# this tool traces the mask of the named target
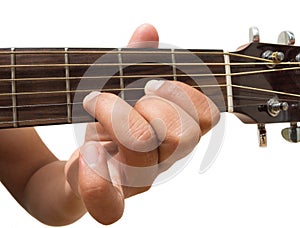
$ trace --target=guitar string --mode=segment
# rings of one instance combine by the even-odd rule
[[[33,104],[15,105],[17,106],[12,105],[4,106],[0,106],[0,110],[16,108],[24,108],[22,109],[29,108],[38,108],[47,107],[62,106],[64,107],[68,105],[73,105],[71,106],[79,105],[83,106],[83,102],[71,102],[69,103],[66,102],[62,103],[51,103],[37,104]],[[248,104],[244,104],[234,105],[234,108],[248,107],[252,107],[262,105],[266,105],[266,102],[267,98],[265,99],[257,99],[262,101],[260,102],[254,103],[252,102]],[[283,99],[280,101],[285,102],[299,102],[299,100],[287,99]],[[125,99],[126,102],[133,103],[135,103],[139,100],[133,100]],[[249,97],[236,96],[242,100],[248,100]],[[270,99],[272,98],[271,96]]]
[[[76,50],[72,50],[72,48],[68,48],[68,50],[63,49],[61,50],[37,50],[39,51],[31,50],[19,50],[15,49],[14,53],[9,49],[6,51],[0,51],[0,55],[8,55],[13,53],[17,55],[23,55],[27,54],[30,55],[35,54],[39,55],[39,54],[43,55],[70,54],[84,54],[82,55],[89,54],[144,54],[170,54],[172,53],[172,49],[142,49],[144,48],[138,49],[134,49],[129,48],[121,49],[109,49],[89,50]],[[216,51],[198,51],[195,49],[187,50],[189,49],[175,49],[173,53],[176,54],[203,54],[222,55],[227,53],[228,52]]]
[[[156,62],[141,63],[129,62],[127,63],[72,63],[67,64],[63,63],[59,63],[39,64],[17,64],[13,65],[9,64],[4,65],[0,65],[0,68],[10,68],[8,69],[15,68],[37,68],[44,67],[42,68],[51,67],[92,67],[90,66],[97,67],[110,67],[117,66],[115,67],[145,66],[170,66],[171,62],[160,63]],[[246,62],[228,63],[230,64],[225,63],[211,62],[196,63],[192,63],[178,62],[173,65],[177,67],[182,66],[223,66],[227,65],[232,66],[254,66],[261,65],[265,66],[272,65],[300,65],[300,62],[280,62],[276,63],[267,61],[269,62]]]
[[[68,77],[68,80],[95,79],[108,79],[110,78],[115,79],[124,78],[122,79],[141,78],[159,78],[174,77],[174,75],[172,74],[165,74],[167,75],[159,74],[156,74],[152,75],[133,75],[121,76],[117,75],[111,76],[104,75],[86,76],[78,76]],[[300,66],[298,67],[291,67],[287,68],[271,69],[262,70],[248,71],[231,73],[230,76],[234,77],[255,74],[272,73],[276,72],[287,71],[300,70]],[[55,77],[51,77],[23,78],[13,78],[0,79],[0,82],[27,81],[51,81],[55,80],[60,81],[64,81],[66,80],[64,76],[60,77],[54,76]],[[202,74],[176,74],[177,77],[182,77],[180,78],[189,77],[223,77],[227,75],[224,73],[204,73]]]
[[[69,90],[45,91],[25,92],[5,93],[1,93],[0,96],[11,96],[30,95],[55,94],[76,93],[87,93],[93,91],[93,89],[81,89],[77,90]],[[279,91],[267,89],[252,87],[248,86],[238,85],[232,84],[231,86],[235,88],[248,89],[246,90],[258,91],[277,94],[290,96],[295,97],[300,97],[300,94],[290,93]],[[101,92],[106,92],[133,91],[142,90],[145,88],[139,87],[135,87],[133,88],[111,88],[101,89]],[[226,87],[229,85],[225,84],[220,84],[216,85],[209,85],[193,86],[196,88],[202,89],[207,88],[211,88]]]
[[[266,97],[258,97],[250,95],[249,96],[241,95],[236,95],[233,97],[238,98],[245,100],[249,100],[254,101],[252,100],[260,101],[258,100],[265,102],[266,100],[274,98],[274,95],[272,94],[267,94],[270,96]],[[296,102],[300,102],[300,100],[296,99],[294,99],[288,98],[290,99],[284,98],[286,99],[281,99],[281,101]]]
[[[68,77],[68,80],[76,80],[95,79],[120,79],[120,78],[124,79],[145,78],[172,78],[175,76],[172,74],[164,74],[166,75],[160,74],[151,75],[131,75],[125,76],[113,75],[115,76],[105,75],[85,76],[78,76]],[[9,78],[5,79],[0,79],[0,82],[10,82],[15,81],[19,82],[26,81],[54,81],[52,80],[59,81],[64,81],[66,80],[64,76],[62,77],[52,77],[24,78],[19,78],[13,79]],[[182,74],[176,74],[176,76],[181,77],[205,77],[212,76],[212,75],[212,74],[189,74],[190,75]],[[217,73],[213,75],[216,76],[216,77],[225,76],[225,74],[223,73]]]
[[[6,93],[2,93],[1,92],[0,97],[7,96],[13,96],[28,95],[32,95],[53,94],[57,94],[72,93],[76,93],[76,92],[80,93],[85,92],[90,92],[94,90],[92,89],[80,89],[78,90],[67,90],[46,91],[42,91],[22,92],[16,92],[14,93],[10,92]],[[283,92],[284,91],[279,91],[267,89],[252,87],[248,86],[238,85],[232,84],[231,86],[234,88],[248,89],[248,90],[265,92],[295,97],[300,97],[300,94]],[[145,88],[141,88],[137,87],[135,88],[111,88],[103,89],[100,91],[105,92],[110,92],[127,91],[131,91],[142,90]],[[229,85],[225,84],[220,84],[216,85],[209,85],[193,86],[200,89],[206,88],[219,87],[226,87]]]
[[[42,54],[46,55],[57,54],[63,54],[61,55],[68,54],[68,55],[75,54],[103,54],[107,55],[130,54],[138,54],[142,55],[149,54],[165,54],[169,55],[173,54],[186,55],[226,55],[239,57],[258,60],[269,62],[273,62],[272,61],[267,59],[248,55],[231,52],[213,51],[207,51],[185,50],[174,50],[170,49],[169,51],[164,51],[163,49],[147,50],[132,50],[126,49],[128,50],[123,50],[115,49],[107,51],[108,50],[94,50],[90,51],[84,50],[85,51],[79,50],[70,50],[70,48],[66,49],[68,50],[54,51],[26,51],[14,50],[14,52],[10,51],[0,51],[0,55],[8,55],[12,54],[16,55],[35,54]]]

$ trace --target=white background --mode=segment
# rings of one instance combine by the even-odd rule
[[[126,44],[135,28],[142,23],[149,22],[157,27],[162,42],[184,48],[199,48],[222,49],[232,51],[241,45],[248,42],[248,28],[254,25],[260,28],[262,42],[276,43],[278,34],[283,30],[292,30],[300,38],[299,11],[299,2],[295,0],[285,2],[253,0],[249,1],[219,0],[199,1],[158,1],[154,0],[150,1],[57,1],[0,1],[0,22],[1,26],[0,39],[0,47],[122,47]],[[126,200],[126,209],[123,218],[111,227],[200,227],[208,228],[215,227],[265,227],[300,227],[300,145],[287,143],[281,138],[280,130],[288,124],[268,125],[268,149],[258,148],[256,126],[242,124],[234,115],[226,114],[222,116],[226,123],[225,134],[219,156],[211,168],[203,174],[199,174],[199,168],[209,137],[204,137],[197,149],[192,160],[183,172],[167,183],[154,187],[147,193]],[[47,227],[34,219],[23,210],[1,186],[0,193],[0,227],[29,227],[34,228]],[[72,126],[38,127],[40,134],[52,151],[62,159],[68,158],[77,145]],[[88,216],[68,227],[102,227]]]

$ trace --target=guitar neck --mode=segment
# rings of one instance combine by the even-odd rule
[[[224,61],[224,55],[222,50],[182,50],[160,49],[79,49],[75,48],[65,49],[25,49],[0,49],[0,128],[24,127],[42,125],[74,123],[91,121],[93,119],[82,109],[82,100],[89,92],[95,90],[114,93],[133,105],[144,94],[143,89],[147,81],[154,79],[178,80],[190,85],[204,93],[214,101],[220,111],[227,111],[227,102],[226,71]]]

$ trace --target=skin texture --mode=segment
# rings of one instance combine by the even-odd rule
[[[96,220],[103,224],[110,224],[117,221],[122,215],[124,210],[125,199],[148,190],[158,174],[169,168],[174,162],[190,153],[203,135],[219,121],[219,112],[213,103],[201,93],[180,82],[158,81],[151,81],[146,86],[144,95],[133,108],[114,94],[93,92],[84,99],[84,108],[99,121],[89,124],[87,128],[85,142],[79,149],[75,151],[68,161],[59,161],[48,149],[43,143],[33,128],[0,130],[0,180],[20,204],[33,216],[42,222],[51,225],[66,225],[75,221],[88,211]],[[144,24],[135,31],[129,43],[128,47],[158,47],[158,34],[154,27],[148,24]]]

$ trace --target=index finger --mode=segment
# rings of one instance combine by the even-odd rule
[[[150,124],[133,108],[127,103],[116,95],[108,93],[94,93],[84,99],[84,107],[88,113],[95,117],[101,124],[112,139],[118,146],[124,157],[124,163],[130,166],[141,167],[151,166],[157,164],[157,151],[158,143],[156,135]]]

